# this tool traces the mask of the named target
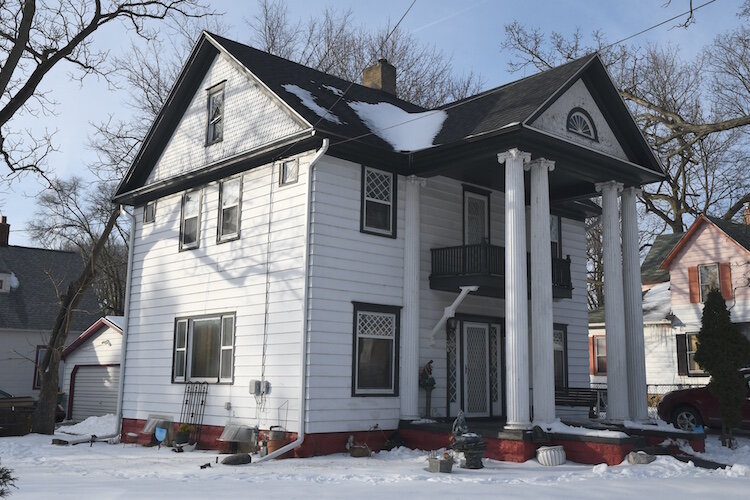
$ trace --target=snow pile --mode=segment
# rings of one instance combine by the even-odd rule
[[[392,104],[383,102],[374,104],[363,102],[350,102],[349,105],[369,128],[378,136],[390,144],[395,151],[414,151],[432,147],[434,139],[441,129],[448,115],[445,111],[437,110],[418,113],[410,113]]]
[[[671,311],[671,295],[669,282],[663,282],[655,285],[644,294],[643,299],[643,316],[644,322],[648,322],[661,321],[665,320]]]
[[[104,436],[115,432],[117,421],[114,414],[108,414],[101,416],[95,416],[89,417],[81,422],[73,425],[60,427],[57,432],[68,434],[89,436],[91,435]]]
[[[590,429],[583,427],[572,426],[564,424],[558,418],[556,421],[550,424],[544,424],[541,427],[548,432],[557,433],[599,437],[614,438],[625,438],[629,436],[621,431],[601,430]]]
[[[297,96],[301,100],[302,104],[322,118],[336,124],[342,124],[342,121],[338,117],[316,103],[312,93],[295,85],[290,84],[281,85],[287,91]]]
[[[665,422],[657,418],[658,419],[652,419],[645,423],[641,422],[637,422],[629,420],[625,420],[623,424],[625,428],[648,430],[662,430],[672,432],[680,432],[690,434],[693,432],[687,431],[683,431],[674,427],[674,425]]]

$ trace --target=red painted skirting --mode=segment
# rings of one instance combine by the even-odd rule
[[[348,432],[307,434],[302,445],[281,458],[301,458],[346,452],[345,446],[349,436],[353,435],[356,443],[365,443],[374,451],[380,450],[388,437],[392,434],[393,430],[379,430],[367,432]],[[599,464],[618,465],[625,459],[628,453],[634,450],[633,439],[627,438],[619,442],[611,442],[587,441],[575,435],[575,439],[556,438],[544,445],[562,445],[570,461],[586,464]],[[537,448],[543,444],[534,443],[529,437],[514,439],[504,439],[483,437],[487,447],[484,457],[498,460],[516,462],[524,462],[535,457]],[[450,447],[450,434],[410,428],[399,429],[399,435],[410,449],[433,450]],[[229,444],[218,440],[223,430],[222,426],[208,426],[204,424],[199,445],[201,449],[214,449],[224,452],[229,452]],[[141,444],[151,444],[151,436],[141,435],[139,433],[145,424],[145,420],[122,419],[122,439],[126,442],[133,442],[128,433],[138,434],[137,442]],[[703,439],[688,440],[695,451],[703,451],[705,446]],[[666,437],[647,437],[649,444],[661,444]],[[287,433],[286,442],[290,442],[297,438],[296,433]],[[267,431],[261,430],[261,439],[266,436]]]

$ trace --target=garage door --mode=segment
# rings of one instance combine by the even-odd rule
[[[119,379],[119,366],[78,366],[72,383],[73,387],[72,416],[73,420],[82,420],[90,416],[100,416],[110,413],[115,414],[117,407],[117,398]]]

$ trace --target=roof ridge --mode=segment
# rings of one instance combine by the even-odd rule
[[[480,99],[501,89],[512,86],[549,73],[566,67],[574,63],[580,62],[584,60],[588,60],[596,56],[597,52],[593,52],[548,69],[537,72],[519,79],[504,83],[500,85],[472,95],[442,105],[434,109],[438,110],[459,104],[470,99]]]
[[[286,64],[292,64],[334,79],[338,80],[342,83],[348,85],[353,85],[369,91],[378,92],[391,99],[395,99],[406,104],[420,108],[423,111],[427,111],[432,110],[389,93],[380,89],[369,87],[364,85],[312,67],[293,60],[282,57],[241,42],[235,41],[219,35],[206,31],[207,34],[223,45],[234,44],[261,54],[265,57],[270,57]]]
[[[79,255],[77,251],[71,250],[63,250],[51,249],[36,247],[30,247],[22,245],[9,245],[6,247],[0,247],[1,248],[14,248],[28,250],[33,250],[49,252],[62,253],[66,253],[70,254]]]

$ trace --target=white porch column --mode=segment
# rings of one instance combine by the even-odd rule
[[[607,356],[607,420],[620,421],[629,419],[628,402],[625,329],[624,322],[622,252],[620,238],[620,225],[618,205],[618,196],[623,184],[611,181],[595,185],[596,189],[602,193],[602,245],[604,276],[604,292]]]
[[[552,270],[550,246],[550,210],[548,173],[554,169],[554,162],[546,159],[536,159],[527,166],[530,170],[530,243],[531,261],[532,359],[533,399],[534,423],[552,423],[555,418],[554,372],[553,331],[553,322]]]
[[[405,217],[403,293],[402,327],[401,340],[401,369],[399,373],[400,416],[401,420],[414,420],[419,418],[418,400],[419,396],[418,378],[419,374],[420,295],[420,185],[424,185],[424,180],[415,176],[409,176],[406,180],[405,203]]]
[[[498,162],[505,163],[505,293],[507,418],[506,429],[526,429],[530,427],[529,412],[528,315],[526,245],[526,230],[524,178],[524,163],[530,161],[530,154],[512,148],[508,152],[498,154]]]
[[[639,189],[631,187],[623,190],[621,197],[622,225],[623,274],[624,284],[624,299],[626,350],[628,382],[628,391],[629,413],[630,419],[636,421],[644,421],[648,419],[643,320],[642,295],[638,238],[638,217],[636,209],[636,199]]]

